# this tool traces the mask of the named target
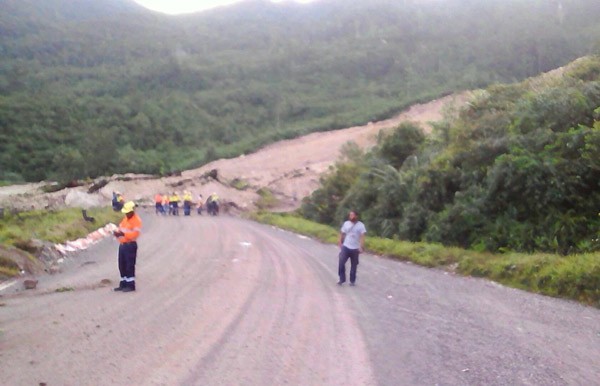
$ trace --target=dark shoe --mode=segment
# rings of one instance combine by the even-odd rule
[[[338,280],[337,285],[341,286],[344,282],[343,281],[339,281]]]
[[[135,291],[135,288],[130,287],[126,287],[121,290],[123,292],[131,292]]]
[[[354,282],[350,282],[350,286],[355,286],[355,283]]]
[[[114,291],[123,291],[124,288],[122,287],[117,287],[112,290]]]

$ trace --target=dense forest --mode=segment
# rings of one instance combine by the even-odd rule
[[[600,191],[600,55],[580,59],[566,67],[563,74],[548,75],[509,85],[495,85],[479,92],[457,118],[437,125],[431,136],[425,136],[420,128],[410,123],[403,124],[389,134],[381,136],[377,146],[366,154],[350,144],[344,149],[344,158],[321,180],[321,187],[302,203],[303,216],[320,222],[338,226],[350,209],[359,210],[371,234],[411,241],[429,241],[486,251],[551,252],[565,254],[600,250],[598,238]]]
[[[560,66],[578,57],[598,50],[600,2],[585,0],[367,0],[359,1],[325,0],[303,5],[250,0],[235,6],[186,16],[167,16],[149,11],[128,0],[0,0],[0,181],[66,180],[124,172],[164,173],[198,165],[218,157],[238,155],[275,140],[385,118],[411,104],[456,91],[481,87],[500,82],[513,82]]]

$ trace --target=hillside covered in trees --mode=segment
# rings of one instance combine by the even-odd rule
[[[218,157],[238,155],[275,140],[385,118],[411,104],[459,90],[476,88],[499,82],[512,82],[549,70],[598,49],[600,2],[584,0],[408,0],[320,1],[306,5],[251,0],[235,6],[192,15],[168,16],[151,12],[128,0],[0,0],[0,181],[66,180],[122,172],[162,173],[198,165]],[[449,199],[443,195],[429,211],[441,211]],[[422,237],[425,228],[409,228],[412,239]]]
[[[480,92],[456,120],[438,125],[431,136],[425,137],[420,128],[408,123],[400,126],[389,135],[381,137],[378,145],[364,155],[356,147],[348,146],[344,158],[323,178],[321,187],[304,201],[302,209],[304,216],[323,223],[338,226],[350,209],[359,210],[371,234],[404,240],[434,242],[485,251],[541,251],[565,254],[600,250],[598,239],[600,190],[600,55],[580,59],[569,65],[563,73],[547,75],[511,85],[494,85]]]

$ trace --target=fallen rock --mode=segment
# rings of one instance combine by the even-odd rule
[[[38,280],[34,279],[27,279],[23,282],[25,290],[26,289],[35,289],[38,283]]]

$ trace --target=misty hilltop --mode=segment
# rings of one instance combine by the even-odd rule
[[[12,182],[93,177],[118,172],[162,173],[198,166],[214,159],[240,155],[275,140],[387,118],[411,104],[455,92],[501,82],[512,82],[556,68],[578,57],[598,50],[600,3],[581,0],[547,1],[506,0],[372,1],[322,1],[303,5],[252,0],[233,6],[190,15],[169,16],[149,11],[130,0],[0,0],[0,53],[0,181]]]

